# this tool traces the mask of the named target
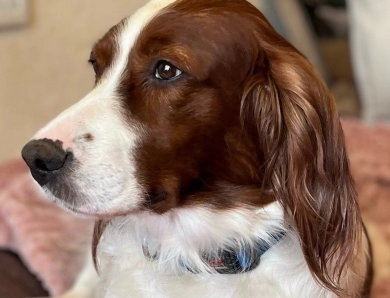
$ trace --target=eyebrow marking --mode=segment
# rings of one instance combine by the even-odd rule
[[[128,61],[128,56],[135,43],[144,27],[157,15],[166,7],[170,4],[175,2],[178,0],[153,0],[145,6],[136,11],[133,15],[123,20],[120,24],[119,32],[115,33],[115,43],[117,51],[116,50],[114,61],[102,79],[101,85],[104,85],[104,93],[115,93],[125,71]]]

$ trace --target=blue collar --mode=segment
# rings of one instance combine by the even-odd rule
[[[286,232],[285,230],[281,230],[271,235],[271,239],[267,241],[262,240],[256,241],[256,245],[252,246],[248,244],[241,247],[241,249],[237,251],[233,249],[225,249],[220,251],[217,258],[213,258],[211,259],[205,258],[206,263],[215,270],[218,274],[233,274],[244,273],[252,270],[258,267],[260,263],[261,256],[267,252],[270,248],[285,236]]]
[[[261,256],[266,253],[269,249],[283,238],[286,234],[286,230],[280,230],[271,235],[271,239],[268,241],[260,240],[255,242],[255,245],[244,245],[238,251],[233,248],[227,248],[219,250],[216,257],[204,256],[203,258],[205,262],[219,274],[235,274],[248,272],[256,268],[260,263]],[[144,242],[142,247],[144,256],[150,260],[155,260],[158,258],[158,254],[154,255],[150,255],[148,248]],[[183,265],[189,271],[193,273],[199,273],[195,271]]]

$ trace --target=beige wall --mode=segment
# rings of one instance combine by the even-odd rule
[[[93,84],[93,72],[87,62],[92,45],[107,29],[131,13],[138,7],[144,4],[146,0],[39,0],[28,0],[30,7],[30,23],[27,27],[16,30],[0,31],[0,161],[13,157],[18,157],[25,142],[41,127],[65,108],[82,98],[91,88]]]

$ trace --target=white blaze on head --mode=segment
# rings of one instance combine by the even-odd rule
[[[129,119],[125,118],[121,99],[117,91],[127,67],[129,54],[141,31],[149,21],[165,7],[176,0],[153,0],[123,21],[119,31],[112,40],[116,43],[113,47],[115,52],[110,68],[106,70],[98,85],[82,100],[62,113],[34,136],[34,139],[41,139],[45,138],[62,141],[64,149],[73,153],[77,166],[66,174],[67,188],[74,190],[69,194],[59,191],[53,193],[65,196],[76,194],[76,198],[54,197],[55,200],[73,210],[88,213],[114,213],[137,208],[143,199],[144,194],[136,178],[134,159],[133,154],[141,133],[141,127]],[[47,191],[50,195],[53,191],[53,187],[61,187],[62,181],[58,181],[57,185],[48,187]]]

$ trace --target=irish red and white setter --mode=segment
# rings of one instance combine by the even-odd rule
[[[76,213],[97,218],[94,252],[100,275],[96,293],[97,297],[190,297],[225,298],[229,297],[296,298],[365,297],[369,288],[370,260],[368,242],[359,212],[338,116],[332,97],[311,64],[288,42],[278,34],[255,7],[243,0],[154,0],[109,30],[94,46],[89,60],[96,73],[96,86],[84,99],[63,113],[36,134],[24,148],[22,154],[36,180],[56,203]],[[85,297],[89,291],[76,288],[72,297]],[[91,266],[84,274],[92,280],[95,275]]]

